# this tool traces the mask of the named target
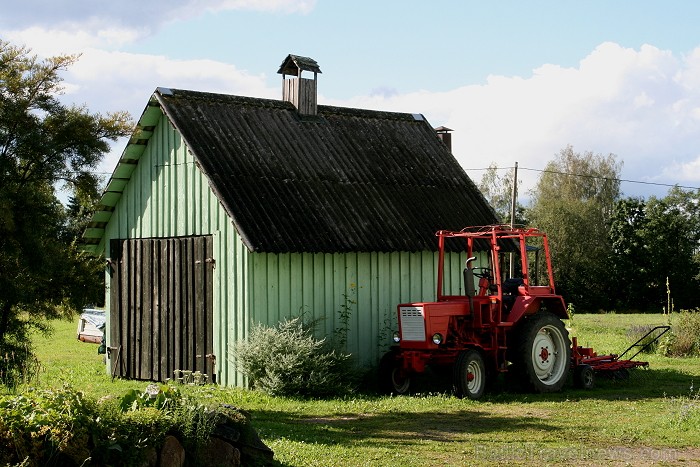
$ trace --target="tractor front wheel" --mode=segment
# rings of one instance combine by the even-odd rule
[[[382,391],[386,393],[402,395],[409,392],[411,385],[411,380],[410,375],[403,370],[399,356],[397,351],[391,350],[384,355],[380,361],[379,366],[379,379]]]
[[[486,369],[483,358],[480,352],[472,349],[460,352],[455,363],[454,370],[454,381],[455,391],[458,397],[466,397],[470,399],[476,400],[482,397],[485,391],[487,379]]]
[[[518,359],[517,366],[527,386],[538,392],[554,392],[560,390],[566,381],[570,367],[571,353],[571,345],[566,328],[559,318],[548,312],[540,312],[529,317],[518,330],[516,338],[519,343],[517,353]]]

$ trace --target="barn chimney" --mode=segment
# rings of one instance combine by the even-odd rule
[[[451,137],[451,133],[453,130],[443,126],[442,126],[435,128],[438,137],[446,146],[449,151],[452,152]]]
[[[278,71],[283,77],[283,100],[290,102],[297,108],[298,113],[302,116],[313,116],[317,115],[317,76],[321,71],[316,61],[310,58],[296,55],[289,54],[282,63]],[[313,79],[306,78],[302,78],[302,71],[313,72]]]

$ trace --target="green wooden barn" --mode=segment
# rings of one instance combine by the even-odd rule
[[[338,312],[349,311],[347,348],[362,365],[372,366],[389,345],[398,302],[435,299],[436,255],[435,231],[495,223],[495,214],[435,130],[422,115],[325,106],[316,104],[319,65],[310,58],[290,55],[282,62],[283,100],[275,100],[162,88],[154,91],[108,183],[83,239],[90,250],[107,258],[106,287],[108,370],[121,377],[161,381],[172,377],[175,370],[201,371],[222,385],[245,385],[230,352],[235,342],[246,337],[254,322],[273,325],[282,319],[302,315],[319,321],[319,333],[330,336],[344,324]],[[461,290],[461,276],[455,273],[447,287]]]

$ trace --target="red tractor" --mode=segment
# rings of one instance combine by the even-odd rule
[[[380,361],[380,375],[388,390],[402,395],[410,390],[412,377],[424,372],[427,368],[452,368],[452,380],[457,396],[479,399],[498,374],[507,372],[529,388],[539,392],[559,391],[567,379],[572,363],[572,349],[568,333],[562,321],[568,317],[564,300],[555,290],[548,241],[545,233],[533,228],[514,228],[499,226],[467,228],[459,232],[437,231],[439,251],[437,275],[437,301],[401,304],[397,306],[399,331],[394,333],[395,346]],[[511,265],[509,275],[505,271],[507,262]]]

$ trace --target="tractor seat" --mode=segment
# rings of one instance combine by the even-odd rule
[[[515,302],[516,298],[519,293],[519,287],[525,284],[522,278],[509,278],[504,281],[503,286],[503,309],[505,313],[509,312],[512,308]]]
[[[512,296],[518,295],[520,286],[524,285],[524,280],[521,278],[509,278],[504,281],[503,286],[503,294],[514,295]]]

